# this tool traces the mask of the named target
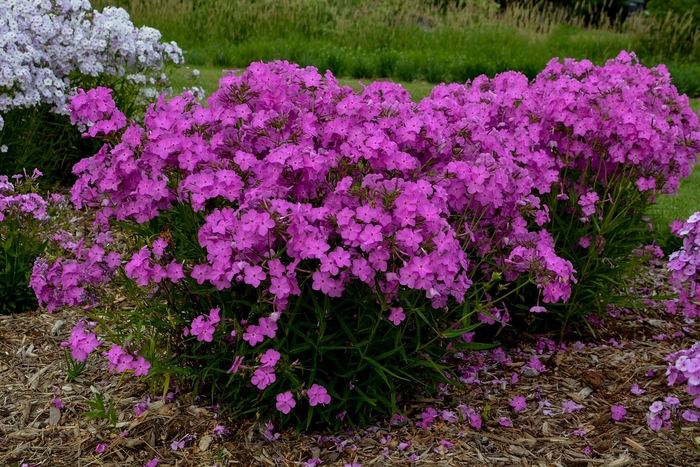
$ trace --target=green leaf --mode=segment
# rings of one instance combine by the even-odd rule
[[[476,323],[461,329],[453,330],[447,330],[442,332],[443,336],[448,339],[458,337],[466,333],[470,332],[479,327],[482,323]]]

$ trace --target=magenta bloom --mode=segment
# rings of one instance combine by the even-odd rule
[[[291,392],[287,391],[288,392],[278,394],[276,397],[276,408],[280,411],[285,414],[289,414],[290,411],[295,407],[296,403]]]
[[[146,376],[148,373],[151,366],[150,362],[146,361],[143,357],[139,356],[133,364],[134,376]]]
[[[248,345],[254,346],[264,340],[264,335],[262,331],[259,326],[253,325],[249,325],[246,331],[243,335],[243,339],[250,344]]]
[[[245,357],[240,356],[236,356],[235,358],[234,356],[234,361],[232,366],[228,371],[228,373],[232,373],[233,374],[237,373],[238,369],[239,369],[244,358]]]
[[[256,369],[251,379],[251,383],[256,386],[259,390],[263,390],[268,386],[276,381],[276,375],[273,367],[269,366],[263,366],[257,369]]]
[[[86,361],[89,354],[102,344],[94,333],[87,333],[84,327],[85,323],[83,321],[79,321],[72,330],[71,335],[67,342],[60,344],[64,347],[70,347],[72,357],[76,360],[82,362]]]
[[[627,412],[624,406],[620,405],[612,405],[611,408],[612,415],[612,419],[616,421],[623,421]]]
[[[268,349],[260,358],[260,362],[265,366],[274,367],[280,358],[280,353],[273,349]]]
[[[101,443],[96,446],[95,451],[97,453],[104,453],[109,444],[106,443]]]
[[[395,308],[391,308],[391,312],[388,318],[394,325],[398,326],[399,324],[405,320],[406,316],[403,311],[403,307],[397,307]]]
[[[309,399],[309,405],[314,406],[318,404],[322,404],[324,405],[330,403],[331,397],[327,392],[327,390],[322,386],[315,384],[313,384],[307,392]]]
[[[511,400],[509,404],[513,409],[514,411],[518,412],[526,408],[526,406],[527,406],[525,397],[521,396],[516,396],[511,399]]]

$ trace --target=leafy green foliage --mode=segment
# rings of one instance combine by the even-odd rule
[[[27,232],[17,220],[3,222],[0,226],[0,314],[18,313],[34,309],[37,305],[37,300],[32,290],[29,286],[29,280],[35,258],[44,254],[46,243],[39,236],[39,232]]]
[[[66,364],[67,376],[66,375],[67,382],[73,382],[85,369],[87,365],[87,361],[82,362],[78,361],[73,358],[68,350],[64,350],[64,355]]]
[[[98,419],[104,419],[109,421],[113,428],[116,428],[117,420],[116,410],[114,402],[110,401],[106,406],[101,394],[95,392],[95,400],[91,401],[89,400],[85,401],[93,410],[83,413],[86,417]]]

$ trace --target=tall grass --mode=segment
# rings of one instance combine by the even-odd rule
[[[664,19],[638,16],[621,23],[593,13],[585,17],[573,15],[572,11],[538,3],[511,4],[504,13],[499,12],[498,4],[489,0],[469,0],[456,7],[456,2],[435,2],[428,0],[93,0],[93,6],[99,8],[110,5],[122,6],[130,12],[135,23],[159,28],[166,40],[176,40],[185,50],[189,64],[225,67],[246,67],[251,61],[281,59],[331,70],[335,75],[357,78],[387,77],[403,81],[423,80],[432,83],[467,80],[482,74],[491,75],[508,70],[518,70],[533,78],[552,57],[587,58],[599,64],[617,55],[620,50],[635,50],[646,65],[668,62],[682,92],[700,96],[700,72],[696,61],[687,57],[699,57],[697,32],[690,29],[692,18],[669,15]]]

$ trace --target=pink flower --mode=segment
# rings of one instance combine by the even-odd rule
[[[108,443],[101,443],[96,446],[95,451],[97,453],[104,453],[107,447],[108,447]]]
[[[504,427],[511,427],[512,425],[512,424],[509,419],[508,419],[505,417],[500,417],[499,420],[499,424]]]
[[[133,364],[134,376],[146,376],[148,373],[151,366],[150,362],[146,361],[143,357],[139,356]]]
[[[631,393],[635,395],[641,395],[645,393],[646,392],[645,390],[640,388],[639,384],[636,383],[632,385],[631,389]]]
[[[273,349],[268,349],[260,358],[260,362],[265,366],[274,367],[280,358],[280,353]]]
[[[247,327],[247,331],[243,334],[243,338],[250,346],[254,346],[258,343],[263,342],[264,338],[264,335],[262,331],[257,325],[251,325]]]
[[[245,268],[245,273],[244,282],[257,288],[262,281],[266,279],[266,275],[263,270],[261,266],[249,266]]]
[[[287,391],[288,392],[278,394],[276,397],[276,408],[280,411],[285,414],[289,414],[290,411],[295,407],[296,403],[291,392]]]
[[[612,415],[611,416],[613,420],[618,421],[623,421],[627,412],[624,406],[620,405],[612,405],[611,408]]]
[[[388,318],[395,326],[399,326],[398,325],[405,320],[406,316],[403,311],[403,308],[399,307],[395,307],[397,308],[391,308],[391,312]]]
[[[511,399],[511,400],[509,404],[513,409],[514,411],[518,412],[524,409],[527,405],[525,397],[521,396],[516,396]]]
[[[330,395],[328,395],[327,390],[323,387],[314,383],[307,392],[309,399],[309,406],[315,406],[318,404],[322,404],[324,405],[330,403],[331,399]]]
[[[483,420],[480,414],[475,412],[468,415],[469,421],[470,426],[475,429],[479,431],[482,427],[482,424]]]
[[[228,371],[228,373],[235,374],[236,374],[241,365],[242,361],[243,361],[244,357],[240,356],[236,356],[235,358],[234,356],[234,361],[232,366]]]
[[[255,370],[251,379],[251,383],[255,386],[260,390],[264,390],[268,386],[276,381],[276,375],[273,367],[269,366],[263,366]]]
[[[158,463],[159,465],[160,460],[156,458],[154,458],[146,463],[144,466],[145,467],[157,467]]]
[[[656,401],[649,407],[649,411],[653,414],[658,414],[663,410],[664,406],[662,402],[660,401]]]

